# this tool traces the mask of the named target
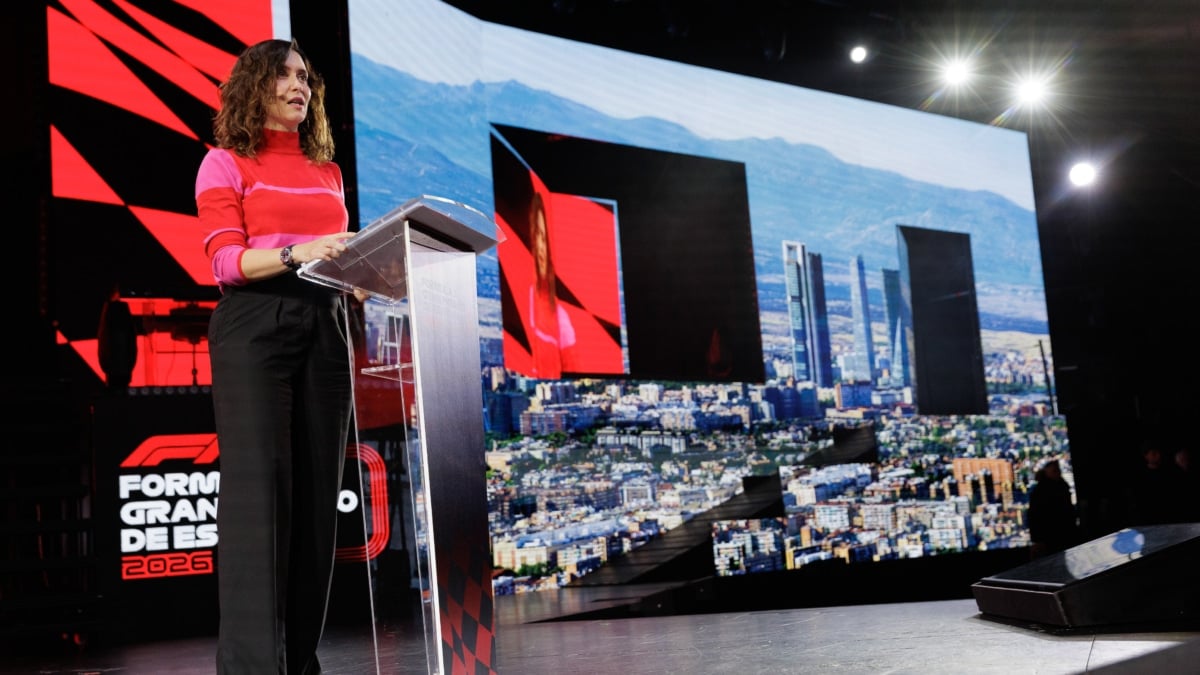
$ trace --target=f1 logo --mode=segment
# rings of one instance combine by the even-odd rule
[[[215,518],[215,507],[204,517],[203,505],[215,506],[219,483],[217,438],[214,433],[156,435],[146,439],[121,462],[118,481],[128,491],[134,486],[157,499],[169,496],[177,500],[191,499],[198,505],[189,510],[181,509],[177,502],[173,508],[164,505],[159,511],[211,521]],[[362,485],[361,491],[344,486],[339,494],[338,509],[341,514],[351,514],[360,508],[370,509],[361,520],[366,529],[362,545],[342,545],[335,550],[335,560],[350,562],[363,562],[377,557],[385,548],[390,538],[390,527],[386,464],[376,448],[365,444],[350,444],[346,450],[346,460],[360,462],[361,471],[353,475]],[[154,528],[154,547],[147,544],[144,551],[127,551],[122,557],[122,579],[132,579],[211,574],[214,570],[213,553],[219,533],[202,538],[182,538],[176,529]],[[143,503],[128,504],[133,496],[125,495],[120,501],[122,517],[131,517],[142,512],[132,508]],[[185,462],[204,472],[182,473],[171,466]],[[188,550],[177,550],[171,542],[187,544]],[[127,522],[121,532],[123,537],[132,533]],[[202,526],[215,531],[215,523]],[[163,471],[163,464],[170,473],[154,473]]]

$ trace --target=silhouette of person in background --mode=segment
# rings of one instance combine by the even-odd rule
[[[1161,440],[1150,438],[1143,441],[1141,447],[1142,466],[1131,482],[1131,525],[1144,525],[1180,522],[1184,520],[1184,487],[1181,475],[1165,451]]]
[[[536,190],[532,197],[529,212],[530,243],[534,261],[534,282],[530,289],[530,346],[532,358],[532,376],[543,379],[559,379],[564,369],[564,350],[575,344],[575,333],[569,317],[564,309],[559,306],[557,295],[557,279],[551,249],[547,210],[543,198]]]
[[[1049,460],[1035,474],[1035,483],[1030,493],[1028,521],[1032,543],[1031,554],[1034,558],[1065,550],[1078,543],[1077,516],[1069,485],[1063,477],[1059,460]]]
[[[1174,463],[1179,475],[1179,506],[1181,510],[1178,518],[1183,522],[1200,522],[1200,476],[1198,476],[1196,467],[1192,464],[1192,453],[1190,447],[1182,446],[1176,449],[1173,457]]]

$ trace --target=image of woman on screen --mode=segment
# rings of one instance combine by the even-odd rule
[[[534,279],[529,295],[530,346],[532,359],[532,376],[543,379],[558,379],[569,366],[564,369],[564,355],[575,342],[575,334],[569,317],[564,309],[559,305],[557,295],[557,282],[551,250],[549,219],[544,198],[536,190],[532,197],[529,210],[530,243],[534,267]]]

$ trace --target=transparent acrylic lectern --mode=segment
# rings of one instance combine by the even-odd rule
[[[333,260],[307,262],[297,274],[312,282],[370,296],[363,307],[386,317],[384,330],[369,332],[375,346],[366,366],[357,362],[355,377],[379,378],[394,383],[396,419],[402,420],[412,519],[413,579],[419,585],[429,672],[441,674],[495,672],[495,641],[487,512],[485,451],[476,271],[476,256],[497,244],[495,224],[481,212],[451,200],[428,196],[412,199],[367,226],[346,241],[348,250]]]

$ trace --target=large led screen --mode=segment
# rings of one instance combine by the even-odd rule
[[[1066,429],[1054,406],[1050,344],[1027,137],[1022,133],[559,39],[483,22],[435,0],[409,0],[401,11],[383,0],[349,0],[360,217],[365,225],[416,195],[453,198],[494,217],[502,243],[479,258],[478,279],[492,551],[498,594],[556,587],[589,573],[738,494],[747,476],[779,475],[787,514],[783,559],[857,562],[1028,546],[1027,495],[1039,466],[1057,459],[1071,480]],[[736,522],[721,530],[721,542],[739,541]],[[755,569],[731,558],[723,544],[722,566]]]

